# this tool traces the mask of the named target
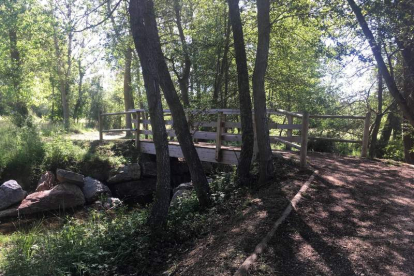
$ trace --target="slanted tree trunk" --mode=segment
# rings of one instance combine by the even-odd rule
[[[377,149],[378,151],[377,145],[378,135],[383,115],[382,104],[383,106],[383,81],[381,72],[378,70],[378,100],[378,108],[374,124],[374,127],[372,133],[370,146],[369,150],[369,154],[370,158],[375,158],[377,154]]]
[[[253,76],[253,88],[254,104],[256,128],[256,133],[261,133],[257,136],[257,140],[259,152],[260,172],[260,183],[262,183],[272,176],[274,169],[272,158],[272,153],[270,145],[268,122],[266,107],[265,76],[268,62],[270,35],[270,1],[268,0],[257,1],[258,38],[258,41],[254,71]]]
[[[249,177],[252,158],[253,154],[254,136],[253,128],[252,109],[249,87],[249,79],[245,46],[244,38],[239,7],[239,0],[227,0],[229,8],[229,13],[232,27],[236,62],[237,66],[240,110],[242,134],[242,144],[240,158],[237,170],[237,175],[239,183],[242,184],[246,183]]]
[[[73,114],[73,119],[77,121],[78,122],[80,115],[82,107],[83,95],[83,80],[85,73],[85,72],[82,66],[82,61],[80,58],[78,61],[79,85],[78,83],[78,97],[75,104]]]
[[[149,221],[150,226],[154,229],[158,229],[165,224],[167,219],[170,199],[170,161],[168,147],[167,134],[165,126],[161,97],[159,86],[159,77],[157,71],[157,58],[153,53],[153,48],[156,43],[151,34],[154,27],[153,15],[153,5],[152,1],[146,0],[131,0],[129,5],[130,23],[136,49],[140,59],[146,91],[155,147],[157,160],[157,181],[154,205],[151,210]]]
[[[132,88],[131,81],[132,83],[131,70],[132,58],[133,50],[128,46],[126,50],[125,51],[125,56],[124,54],[125,59],[124,78],[124,85],[123,89],[124,97],[124,101],[125,111],[127,111],[134,108],[134,101],[132,92]],[[132,125],[131,114],[126,114],[126,126],[128,129],[132,129]],[[131,136],[131,132],[127,132],[127,136]]]
[[[387,146],[393,132],[393,139],[398,139],[399,136],[400,138],[401,132],[401,122],[400,118],[397,114],[397,106],[394,102],[390,108],[390,110],[383,128],[382,127],[381,133],[380,140],[379,138],[377,149],[377,157],[382,158],[384,155],[385,151],[385,147]]]
[[[186,107],[190,106],[189,93],[189,80],[191,68],[191,61],[188,46],[185,37],[181,21],[181,6],[178,0],[174,0],[174,9],[177,28],[178,30],[184,56],[184,67],[182,71],[182,75],[180,76],[177,74],[180,89],[184,105]]]
[[[206,207],[210,205],[210,188],[197,152],[194,146],[183,107],[181,103],[173,82],[169,73],[168,67],[162,52],[153,6],[152,0],[141,0],[140,3],[145,2],[146,8],[146,18],[145,23],[147,27],[147,38],[151,45],[152,52],[150,53],[156,61],[160,84],[164,93],[164,96],[170,108],[173,119],[173,127],[177,135],[178,140],[184,156],[188,165],[192,180],[199,202],[202,207]]]
[[[414,108],[410,108],[406,98],[400,92],[395,80],[391,75],[384,61],[379,47],[375,40],[373,35],[359,7],[354,0],[347,0],[353,11],[362,29],[364,34],[368,41],[374,56],[377,62],[377,66],[381,71],[383,75],[384,80],[387,86],[390,93],[396,101],[403,113],[406,118],[413,127],[414,125]]]

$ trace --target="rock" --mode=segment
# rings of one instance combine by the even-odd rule
[[[57,169],[56,173],[57,179],[59,182],[68,184],[72,184],[82,188],[84,184],[84,176],[80,174],[65,170],[61,169]]]
[[[188,183],[183,183],[176,187],[173,191],[174,195],[178,190],[191,190],[193,189],[193,185],[192,182],[186,182]]]
[[[36,189],[36,192],[48,190],[50,190],[55,186],[56,182],[56,181],[55,177],[53,173],[49,171],[46,172],[46,173],[42,175],[38,182],[38,185]]]
[[[113,186],[113,190],[116,196],[128,203],[136,202],[138,203],[145,204],[151,202],[154,191],[155,193],[156,183],[156,179],[152,178],[142,179],[137,181],[133,181],[122,183],[117,184]]]
[[[105,210],[114,209],[119,207],[122,205],[122,201],[118,198],[108,197],[108,198],[102,201],[95,201],[92,205],[91,207],[95,209],[101,210]]]
[[[177,205],[180,198],[185,197],[191,195],[192,189],[193,191],[193,186],[192,182],[186,182],[188,183],[183,183],[176,187],[173,192],[173,196],[170,203],[170,206],[174,206]]]
[[[123,182],[127,182],[137,180],[139,180],[141,176],[141,169],[139,164],[138,163],[134,163],[134,164],[127,165],[120,168],[118,170],[117,174],[110,178],[106,181],[110,184],[114,184]]]
[[[22,202],[18,208],[19,213],[24,215],[47,211],[56,210],[64,210],[70,208],[81,206],[85,204],[85,198],[81,190],[78,186],[70,184],[59,184],[51,190],[36,192],[26,197]]]
[[[155,162],[142,162],[140,163],[142,172],[142,176],[147,176],[156,177],[157,175],[157,166]]]
[[[14,207],[0,211],[0,219],[5,218],[14,217],[18,217],[18,211],[17,207]]]
[[[175,192],[171,200],[170,205],[172,207],[177,205],[181,198],[190,196],[192,192],[192,190],[184,189],[180,189]]]
[[[9,180],[1,185],[0,188],[0,210],[3,210],[15,204],[19,203],[25,198],[27,194],[18,183],[14,180]]]
[[[111,192],[108,187],[101,182],[97,180],[90,177],[86,177],[85,179],[84,177],[84,185],[82,188],[86,201],[86,202],[90,203],[95,201],[99,199],[100,196],[104,195],[111,196]]]

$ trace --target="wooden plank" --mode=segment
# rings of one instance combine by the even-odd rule
[[[237,165],[239,161],[240,155],[240,149],[226,149],[222,148],[222,157],[220,163],[224,164],[233,165]],[[196,150],[199,156],[201,161],[211,162],[218,163],[215,157],[215,148],[200,147],[196,146]],[[153,154],[155,155],[155,144],[151,141],[140,141],[140,149],[142,153]],[[170,157],[184,158],[180,145],[169,143],[169,151]]]
[[[274,143],[275,142],[279,142],[290,146],[298,149],[301,149],[301,146],[298,145],[291,142],[285,140],[284,138],[288,138],[286,137],[278,137],[272,136],[271,138],[270,136],[270,141]]]
[[[267,112],[269,114],[285,115],[289,115],[295,117],[302,118],[303,116],[302,114],[288,111],[280,109],[268,109]]]
[[[104,116],[108,116],[117,115],[132,114],[136,112],[130,111],[123,111],[123,112],[107,113],[103,113],[100,115]]]
[[[287,115],[288,125],[293,125],[293,116],[289,115]],[[287,132],[287,137],[290,138],[292,137],[292,129],[288,129]],[[286,145],[286,150],[291,150],[291,147],[288,145]]]
[[[305,168],[307,164],[306,158],[307,156],[307,148],[308,138],[309,120],[309,116],[308,112],[305,111],[303,115],[302,123],[301,138],[300,160],[300,164],[301,168]]]
[[[342,139],[336,138],[320,137],[310,137],[307,139],[312,140],[317,140],[328,141],[337,142],[354,143],[362,143],[362,140],[356,140]]]
[[[140,118],[141,120],[140,116],[141,112],[136,112],[135,127],[136,127],[135,136],[135,146],[138,150],[139,148],[139,143],[140,127]]]
[[[284,124],[268,123],[269,129],[283,129],[292,130],[294,129],[299,130],[303,127],[302,126],[301,124]]]
[[[221,150],[222,140],[223,122],[223,116],[224,116],[222,112],[220,112],[219,114],[218,112],[216,131],[216,141],[215,158],[218,163],[221,159]]]
[[[301,141],[301,136],[294,136],[290,137],[280,136],[270,136],[270,142],[272,143],[279,142],[279,140],[281,140],[291,142],[298,143],[298,145]],[[273,139],[274,138],[276,139]]]
[[[106,130],[102,130],[102,132],[117,132],[130,131],[134,131],[137,129],[131,128],[132,129],[126,128],[128,129],[114,129]]]
[[[365,117],[364,127],[363,138],[362,148],[361,153],[361,157],[367,157],[368,152],[369,136],[370,120],[371,114],[372,113],[368,112]]]
[[[360,116],[342,115],[311,115],[308,117],[312,118],[327,119],[336,119],[334,118],[341,119],[363,119],[367,118],[364,116]]]

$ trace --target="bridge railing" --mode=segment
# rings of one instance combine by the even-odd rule
[[[186,113],[192,135],[195,142],[205,141],[203,145],[209,144],[214,145],[215,151],[215,161],[220,163],[222,150],[224,146],[227,150],[234,147],[226,145],[225,143],[242,141],[240,116],[240,110],[236,109],[209,109],[207,110],[187,110]],[[307,144],[307,139],[309,116],[306,112],[304,114],[296,113],[279,109],[268,109],[267,113],[269,117],[269,130],[276,129],[286,132],[286,136],[282,136],[282,131],[278,136],[270,135],[270,141],[272,144],[279,143],[285,144],[287,149],[295,148],[299,150],[301,154],[301,166],[306,166]],[[135,144],[138,149],[141,140],[139,135],[145,135],[146,139],[153,132],[146,126],[151,126],[151,121],[146,118],[147,110],[141,109],[128,110],[128,111],[112,113],[102,113],[99,117],[99,137],[102,142],[103,134],[109,132],[118,132],[129,131],[135,133]],[[134,128],[116,129],[103,130],[103,117],[110,116],[124,115],[126,114],[134,114]],[[171,140],[176,139],[176,134],[173,128],[173,119],[166,119],[167,133]],[[285,116],[284,123],[277,123],[271,120],[272,115],[276,115]],[[255,132],[254,155],[257,155],[257,141]],[[165,117],[171,117],[170,110],[164,110]],[[300,131],[300,135],[293,136],[293,130]],[[294,124],[294,118],[301,121],[301,124]],[[213,122],[212,116],[216,118]],[[233,134],[227,131],[232,130]]]

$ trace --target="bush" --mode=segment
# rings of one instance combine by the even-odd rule
[[[38,134],[38,130],[33,126],[31,127],[25,126],[21,128],[15,126],[7,121],[3,121],[0,127],[0,135],[2,138],[0,141],[0,169],[1,179],[5,181],[13,178],[19,181],[24,188],[31,188],[31,184],[39,174],[39,167],[41,166],[45,153],[44,144]]]

